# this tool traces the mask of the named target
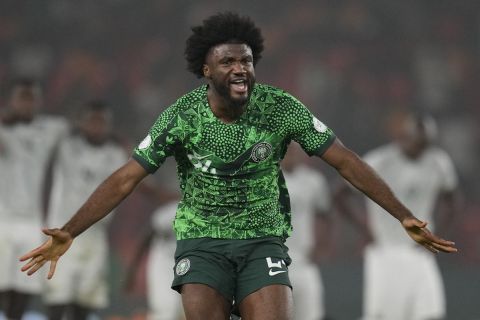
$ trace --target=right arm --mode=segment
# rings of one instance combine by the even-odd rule
[[[71,219],[60,229],[44,229],[43,231],[46,235],[50,236],[48,240],[39,247],[29,252],[21,257],[19,261],[25,261],[29,259],[31,260],[21,268],[22,271],[28,271],[27,274],[30,275],[34,273],[43,266],[46,262],[50,261],[50,269],[47,277],[51,279],[55,271],[57,261],[68,249],[72,245],[73,239],[109,213],[124,199],[131,193],[134,189],[148,174],[146,170],[136,161],[132,159],[112,174],[102,183],[97,188],[83,205]]]
[[[101,183],[84,204],[77,212],[61,229],[69,233],[72,238],[74,238],[98,221],[103,218],[115,208],[124,199],[131,193],[134,189],[148,174],[142,166],[135,160],[131,159],[124,165],[107,178],[104,182]]]

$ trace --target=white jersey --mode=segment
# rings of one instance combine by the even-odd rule
[[[289,276],[293,286],[294,314],[295,319],[314,320],[319,319],[323,319],[325,313],[323,284],[318,267],[310,261],[309,256],[314,244],[314,225],[315,213],[320,212],[327,213],[330,208],[330,194],[326,179],[317,171],[306,166],[298,166],[291,172],[283,172],[289,192],[291,205],[293,231],[291,237],[287,239],[286,245],[289,247],[289,254],[292,258],[292,263],[289,267]]]
[[[454,190],[457,185],[457,177],[450,157],[443,151],[435,147],[431,147],[422,153],[419,159],[413,160],[407,158],[395,144],[389,144],[369,152],[363,159],[372,166],[391,188],[400,201],[410,209],[415,216],[422,220],[429,222],[429,229],[433,229],[432,217],[437,198],[441,192]],[[367,199],[367,209],[370,226],[377,245],[415,245],[400,226],[397,220],[392,218],[389,214],[371,200]]]
[[[61,137],[66,135],[68,127],[67,121],[61,118],[43,115],[39,115],[29,123],[18,123],[14,125],[3,127],[1,135],[3,153],[0,162],[3,183],[5,188],[2,192],[0,211],[0,221],[6,221],[41,225],[42,209],[42,190],[48,164],[51,158],[53,151]]]
[[[119,146],[113,143],[108,143],[98,146],[93,145],[89,143],[80,135],[72,135],[62,140],[60,144],[54,161],[53,182],[47,220],[48,227],[56,227],[64,225],[88,198],[98,185],[117,169],[124,164],[127,159],[125,151]],[[104,228],[101,222],[92,226],[91,229]]]
[[[292,172],[288,172],[284,171],[284,175],[289,192],[291,205],[293,231],[291,237],[288,238],[286,243],[289,248],[289,252],[293,260],[297,259],[307,260],[314,241],[314,217],[316,212],[320,212],[327,213],[330,208],[330,193],[326,179],[320,172],[306,166],[299,166]]]
[[[127,160],[126,154],[122,148],[112,143],[108,143],[98,146],[90,145],[81,135],[73,135],[61,140],[54,161],[53,181],[50,205],[47,220],[49,228],[63,226],[86,200],[99,184]],[[46,287],[43,295],[44,300],[48,305],[75,303],[91,308],[102,308],[108,306],[108,284],[105,276],[108,271],[108,255],[107,218],[91,226],[81,237],[76,238],[69,251],[62,258],[62,267],[58,268],[55,277],[46,283]]]
[[[181,296],[169,287],[173,280],[173,275],[172,268],[173,264],[172,260],[175,252],[176,242],[173,226],[173,222],[177,207],[177,202],[172,202],[162,206],[155,211],[151,221],[155,236],[151,245],[147,265],[147,297],[149,309],[148,320],[162,320],[179,319],[179,315],[183,313],[181,306]]]
[[[171,250],[175,251],[176,243],[175,235],[173,227],[173,222],[177,208],[179,202],[173,201],[158,208],[153,214],[151,222],[155,235],[154,241],[151,250],[155,250],[157,247],[161,250]]]
[[[4,128],[0,121],[0,176],[2,181],[0,184],[0,216],[2,220],[8,213],[7,206],[7,191],[9,187],[7,181],[11,181],[11,177],[9,174],[10,172],[8,163],[8,159],[9,153],[8,154],[6,144],[7,134]]]

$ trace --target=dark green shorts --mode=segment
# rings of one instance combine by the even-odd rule
[[[178,240],[175,255],[174,279],[171,288],[180,292],[182,284],[199,283],[207,285],[215,289],[231,302],[240,303],[246,296],[266,286],[274,284],[281,284],[291,287],[288,270],[291,260],[287,253],[288,249],[280,238],[274,237],[256,239],[236,240],[206,238]]]

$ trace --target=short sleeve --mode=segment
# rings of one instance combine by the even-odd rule
[[[284,119],[288,133],[291,139],[299,143],[305,152],[311,156],[314,155],[321,156],[335,140],[335,135],[331,129],[318,119],[298,100],[294,97],[288,94],[284,95],[285,109]]]
[[[174,104],[165,110],[158,118],[154,124],[150,129],[147,135],[138,145],[134,150],[132,156],[147,172],[152,173],[156,171],[166,159],[168,157],[172,155],[179,140],[178,133],[183,130],[179,128],[178,113],[178,107]]]
[[[458,178],[454,166],[453,162],[450,157],[447,153],[441,150],[437,150],[437,162],[439,166],[441,173],[442,180],[441,185],[442,190],[447,192],[452,191],[457,188],[458,182]]]

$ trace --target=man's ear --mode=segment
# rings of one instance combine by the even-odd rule
[[[208,66],[209,65],[204,64],[203,67],[203,73],[205,78],[210,79],[211,77],[210,70]]]

